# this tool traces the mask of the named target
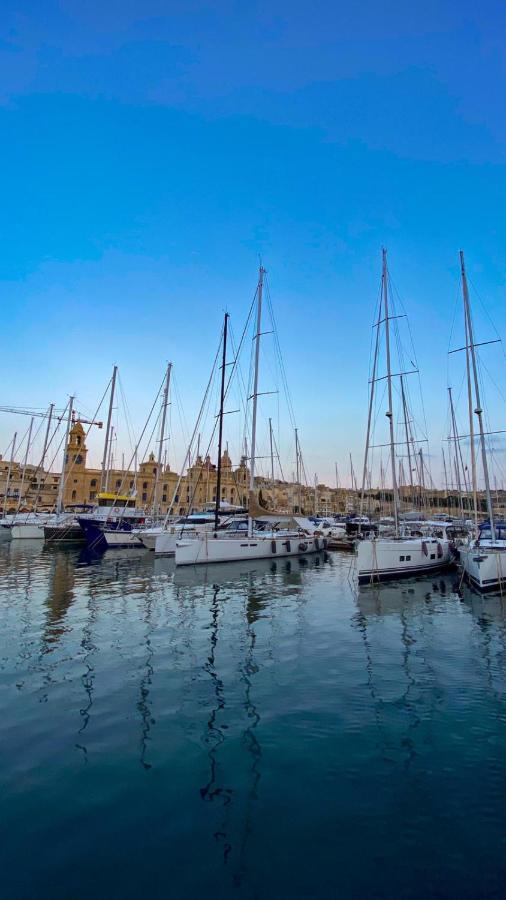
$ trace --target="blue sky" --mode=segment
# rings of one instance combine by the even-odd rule
[[[6,2],[0,27],[0,127],[2,170],[0,285],[3,320],[1,404],[41,406],[76,392],[79,408],[91,413],[116,361],[120,369],[133,420],[140,427],[168,358],[174,362],[188,425],[196,414],[226,307],[239,334],[255,285],[259,253],[266,266],[308,473],[333,482],[336,459],[346,480],[350,449],[358,470],[366,418],[370,329],[378,287],[382,244],[388,247],[392,276],[409,314],[421,371],[435,475],[439,472],[440,443],[447,430],[447,349],[458,291],[458,249],[464,247],[471,277],[500,334],[504,335],[506,168],[504,5],[499,2],[368,2],[353,6],[339,2],[108,2]],[[1,448],[23,421],[3,414],[0,424]],[[495,427],[500,428],[505,402],[490,392]],[[287,429],[281,435],[286,472],[294,465]],[[477,329],[483,339],[490,337],[490,326],[478,302]],[[238,456],[238,425],[230,426],[231,453]],[[487,366],[505,362],[498,348],[491,348]],[[92,444],[95,461],[100,455],[96,437]]]

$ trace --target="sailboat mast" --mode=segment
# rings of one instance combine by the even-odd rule
[[[74,397],[70,395],[69,400],[67,421],[63,449],[63,458],[62,469],[59,483],[56,510],[57,514],[61,514],[63,510],[63,504],[65,481],[65,473],[67,457],[67,452],[69,436],[71,427],[73,403]]]
[[[411,504],[413,501],[413,491],[414,487],[413,482],[413,470],[411,458],[410,441],[410,435],[408,415],[408,411],[405,393],[403,376],[401,374],[400,379],[403,410],[407,450],[409,471],[409,480],[411,491]]]
[[[272,486],[274,483],[274,466],[273,443],[272,420],[273,419],[269,418],[269,425],[270,447],[271,469],[271,478]]]
[[[23,488],[25,480],[29,452],[31,443],[31,439],[34,421],[34,417],[32,415],[30,422],[28,433],[27,443],[23,465],[22,476],[19,495],[18,505],[17,510],[19,511],[21,504],[23,496]]]
[[[51,403],[49,408],[48,415],[48,419],[45,433],[43,449],[42,456],[40,464],[40,468],[43,472],[44,468],[44,464],[47,451],[50,430],[53,412],[55,404]]]
[[[158,506],[158,487],[160,471],[162,464],[164,445],[166,417],[167,413],[169,391],[172,363],[169,361],[167,368],[163,394],[162,411],[162,415],[160,429],[160,436],[158,456],[153,495],[153,514],[156,514]]]
[[[448,515],[450,512],[449,500],[448,487],[448,483],[446,463],[444,448],[442,448],[443,466],[444,471],[445,487]]]
[[[114,364],[111,384],[111,388],[109,405],[107,422],[101,471],[101,489],[102,491],[106,490],[106,470],[108,462],[109,450],[109,443],[111,428],[111,423],[113,408],[116,382],[117,372],[117,366]]]
[[[225,313],[224,319],[222,364],[221,375],[220,400],[219,421],[218,452],[216,493],[215,510],[215,529],[218,529],[221,498],[221,480],[222,468],[221,464],[222,448],[223,422],[224,410],[225,388],[226,360],[228,323],[229,314]]]
[[[258,395],[259,361],[260,346],[262,303],[263,287],[263,280],[265,272],[264,268],[260,265],[259,272],[259,278],[257,292],[257,312],[255,342],[255,351],[254,374],[252,402],[253,400],[252,413],[251,448],[250,473],[250,492],[254,492],[255,482],[255,464],[256,442],[257,405]],[[250,515],[248,518],[248,534],[251,538],[253,531],[253,520]]]
[[[386,249],[383,249],[383,269],[382,273],[384,305],[386,348],[387,380],[389,409],[386,414],[389,420],[390,444],[391,467],[392,477],[395,535],[398,536],[399,530],[399,522],[398,513],[399,507],[396,475],[395,456],[394,421],[393,414],[392,382],[390,344],[390,335],[388,301],[388,285],[387,256]]]
[[[475,391],[476,407],[474,411],[478,418],[481,451],[487,504],[487,509],[489,517],[492,541],[495,541],[495,528],[491,493],[483,421],[483,411],[481,405],[478,375],[473,332],[468,290],[463,251],[460,251],[460,257],[464,304],[465,318],[467,325],[467,333],[472,365],[473,377]],[[476,479],[473,485],[473,493],[476,489]]]
[[[15,432],[13,437],[11,449],[11,453],[7,475],[6,482],[4,501],[3,512],[3,518],[6,514],[7,503],[8,497],[8,493],[10,485],[11,475],[14,462],[15,448],[16,448],[17,432]]]
[[[460,477],[459,456],[459,440],[454,409],[452,393],[452,388],[448,387],[453,436],[454,446],[454,463],[457,481],[457,487],[459,494],[461,513],[463,516],[463,506],[462,489]]]
[[[298,510],[299,516],[301,513],[301,509],[302,505],[301,500],[301,478],[300,455],[300,449],[298,437],[298,428],[295,428],[295,440],[296,462],[296,478],[298,498]]]
[[[376,333],[375,346],[369,403],[366,436],[366,443],[365,447],[362,480],[361,494],[359,511],[361,516],[363,513],[364,497],[367,474],[368,459],[369,451],[372,416],[376,381],[378,357],[380,329],[381,325],[381,312],[382,308],[380,300],[378,319],[378,323],[376,323]],[[336,479],[337,477],[337,463],[336,465]]]
[[[472,391],[470,351],[470,342],[467,315],[465,321],[466,366],[466,372],[468,403],[468,410],[470,434],[471,471],[472,481],[473,501],[476,536],[478,532],[478,519],[477,486],[476,454],[475,441]],[[467,293],[467,282],[464,269],[464,277]],[[463,266],[463,254],[461,260]]]

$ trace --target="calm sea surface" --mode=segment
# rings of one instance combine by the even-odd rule
[[[77,552],[48,551],[30,542],[0,545],[0,863],[2,898],[167,897],[267,898],[294,897],[504,897],[506,892],[506,600],[455,593],[455,575],[372,588],[354,588],[351,557],[336,554],[307,561],[272,562],[175,571],[173,562],[146,552],[111,551],[93,562]]]

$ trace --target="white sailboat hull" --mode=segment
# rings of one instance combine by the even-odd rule
[[[32,523],[17,523],[12,525],[10,529],[12,540],[19,539],[29,539],[44,540],[44,532],[43,523],[38,523],[34,522]]]
[[[143,544],[136,534],[131,531],[119,530],[106,531],[104,530],[103,535],[108,548],[120,548],[129,547],[142,548]]]
[[[460,558],[466,578],[482,592],[506,588],[506,546],[480,546],[462,548],[460,552]]]
[[[140,529],[134,529],[133,532],[146,549],[154,551],[157,538],[162,532],[162,528]]]
[[[363,540],[358,542],[357,559],[358,577],[359,583],[367,583],[426,574],[446,568],[453,562],[453,558],[450,543],[447,539],[425,538],[409,538],[411,539],[373,540]]]
[[[216,538],[211,534],[191,539],[180,539],[176,540],[175,559],[176,565],[191,565],[250,560],[266,558],[271,558],[275,559],[305,555],[323,550],[326,543],[322,538],[293,535],[287,535],[275,537],[264,537],[254,536],[250,538]]]

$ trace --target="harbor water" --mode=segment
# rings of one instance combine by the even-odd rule
[[[289,897],[503,897],[506,871],[506,597],[480,597],[465,587],[459,594],[456,574],[357,589],[351,556],[332,554],[308,559],[176,570],[171,559],[157,559],[147,551],[108,551],[102,558],[21,541],[0,545],[0,765],[2,801],[0,854],[3,898],[166,897],[272,898]]]

